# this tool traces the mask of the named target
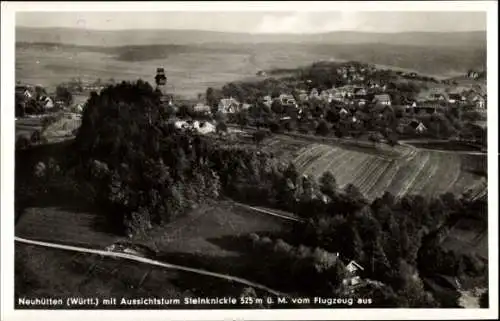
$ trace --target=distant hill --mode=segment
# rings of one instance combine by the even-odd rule
[[[65,28],[38,28],[16,27],[16,42],[34,42],[61,43],[77,45],[94,46],[156,45],[176,44],[181,45],[216,43],[248,44],[257,43],[323,44],[327,45],[342,44],[363,44],[370,43],[411,46],[452,47],[481,47],[486,48],[486,31],[462,32],[449,33],[433,32],[376,33],[343,31],[314,34],[252,34],[191,30],[124,30],[116,31],[88,30]]]
[[[308,43],[301,44],[285,43],[259,43],[253,44],[245,43],[237,44],[231,43],[205,44],[133,45],[119,46],[73,45],[53,43],[38,43],[18,42],[15,48],[23,50],[34,50],[46,56],[63,52],[69,53],[94,52],[106,54],[110,58],[120,61],[129,62],[151,61],[161,59],[169,59],[175,56],[186,54],[198,54],[201,60],[211,55],[225,56],[234,55],[242,57],[240,63],[252,63],[252,59],[256,61],[268,59],[280,59],[287,60],[290,55],[304,55],[311,62],[323,59],[327,57],[339,60],[353,60],[376,64],[389,67],[398,67],[429,74],[434,76],[443,75],[451,76],[462,75],[469,69],[486,69],[486,49],[481,47],[472,47],[468,46],[460,47],[451,46],[447,47],[398,45],[375,43],[351,44],[330,44]]]

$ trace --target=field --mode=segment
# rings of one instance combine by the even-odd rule
[[[189,50],[181,52],[174,52],[158,58],[136,61],[125,61],[117,59],[110,53],[79,50],[68,50],[67,48],[51,49],[36,47],[24,46],[16,49],[16,80],[33,84],[41,84],[52,90],[60,83],[79,77],[84,81],[94,81],[100,77],[103,81],[113,78],[119,81],[141,79],[153,83],[157,67],[164,66],[168,79],[167,89],[174,94],[187,97],[195,97],[199,93],[204,93],[208,87],[219,87],[228,82],[255,76],[256,72],[262,69],[268,69],[278,67],[293,67],[310,63],[317,59],[331,59],[331,54],[322,54],[312,55],[307,51],[296,50],[292,52],[280,50],[274,52],[264,51],[252,53],[239,49],[205,51]]]
[[[293,152],[289,152],[288,159],[292,159],[300,173],[309,175],[317,179],[326,171],[331,171],[341,187],[351,183],[358,187],[364,195],[370,199],[380,196],[386,191],[399,196],[407,194],[421,194],[428,197],[447,192],[451,192],[459,195],[471,188],[475,197],[483,197],[487,186],[486,178],[478,174],[473,170],[487,160],[484,156],[473,156],[414,149],[398,158],[391,158],[344,147],[312,143],[297,147]],[[269,146],[285,146],[288,141],[274,138],[268,141]]]

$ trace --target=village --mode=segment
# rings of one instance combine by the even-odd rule
[[[478,73],[470,70],[463,78],[462,84],[456,81],[444,80],[440,81],[413,73],[395,72],[391,70],[378,70],[374,67],[357,63],[348,63],[334,69],[340,86],[321,89],[328,81],[304,79],[290,81],[290,86],[282,91],[266,88],[266,80],[258,84],[249,84],[239,83],[226,85],[218,94],[222,98],[216,99],[203,97],[191,107],[178,106],[170,101],[170,107],[179,113],[179,109],[186,109],[181,114],[199,118],[209,119],[217,114],[224,115],[224,119],[229,123],[269,129],[276,132],[297,130],[302,133],[325,135],[332,133],[338,137],[384,141],[394,141],[400,139],[445,139],[466,141],[479,144],[485,144],[484,133],[486,125],[486,110],[487,96],[484,88],[477,84]],[[248,95],[242,90],[246,85],[253,86],[252,93]],[[313,82],[320,86],[314,88]]]
[[[479,72],[470,71],[462,77],[466,85],[448,79],[439,81],[434,78],[421,76],[416,73],[379,69],[371,65],[353,62],[332,65],[313,64],[308,75],[284,78],[282,86],[275,78],[264,80],[257,84],[232,83],[219,90],[208,89],[206,94],[199,94],[198,99],[175,100],[165,89],[166,77],[164,68],[158,68],[156,76],[157,90],[161,90],[163,106],[177,119],[175,123],[178,128],[191,128],[203,134],[228,131],[225,124],[245,126],[249,128],[266,129],[274,132],[297,131],[301,133],[378,142],[387,142],[392,145],[401,139],[436,139],[459,140],[481,145],[485,145],[486,110],[487,96],[485,91],[477,82]],[[63,111],[79,116],[82,112],[89,93],[104,88],[104,84],[99,80],[92,82],[74,81],[58,86],[55,92],[49,94],[42,85],[16,84],[16,117],[38,117]],[[247,95],[243,89],[246,85],[255,87],[251,95]],[[268,83],[273,84],[274,88],[269,89]],[[223,124],[218,127],[213,120]],[[324,75],[325,71],[334,75]],[[334,81],[338,86],[330,85]]]

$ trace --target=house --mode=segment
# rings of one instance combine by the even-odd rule
[[[477,79],[479,77],[479,73],[475,71],[472,70],[467,73],[467,78],[472,79]]]
[[[83,111],[83,107],[85,107],[81,104],[77,104],[73,107],[74,111],[74,112],[78,113],[82,113]]]
[[[364,271],[364,268],[356,262],[354,261],[350,261],[346,266],[347,277],[342,281],[343,285],[346,286],[354,286],[358,285],[361,281],[361,277],[357,275],[359,272]]]
[[[340,113],[341,116],[345,116],[349,115],[349,112],[344,108],[342,108],[339,113]]]
[[[429,95],[429,100],[434,101],[449,101],[448,95],[444,93],[433,93]]]
[[[278,99],[283,106],[293,107],[297,107],[297,104],[294,97],[292,95],[286,94],[281,94]]]
[[[421,134],[428,130],[427,129],[423,123],[415,120],[414,120],[409,123],[409,126],[415,130],[415,132]]]
[[[319,93],[317,89],[315,88],[313,88],[310,93],[309,96],[310,99],[319,99]]]
[[[450,93],[448,96],[448,103],[454,104],[458,103],[462,103],[465,102],[466,98],[463,96],[457,93]]]
[[[320,95],[321,100],[322,100],[329,103],[333,100],[333,93],[331,91],[327,90],[323,90]]]
[[[467,98],[468,101],[472,103],[477,107],[475,108],[484,109],[486,106],[486,100],[483,96],[476,93],[471,93]]]
[[[340,91],[335,93],[334,92],[332,99],[332,100],[337,101],[343,102],[345,97],[345,93]]]
[[[216,127],[212,124],[208,122],[200,121],[197,120],[193,121],[177,120],[174,124],[176,128],[181,129],[187,130],[188,129],[194,130],[201,134],[207,134],[212,133],[216,131]]]
[[[355,96],[358,97],[365,97],[368,93],[366,89],[364,88],[360,88],[355,91]]]
[[[54,108],[55,105],[53,99],[47,96],[41,96],[40,99],[40,101],[43,105],[45,109],[50,109]]]
[[[193,107],[193,111],[197,113],[210,113],[211,109],[210,106],[207,105],[202,103],[198,103],[194,106]]]
[[[26,99],[29,99],[34,97],[34,95],[33,88],[27,85],[16,85],[15,90],[15,94],[18,95],[22,96]]]
[[[356,102],[357,102],[359,106],[365,106],[367,102],[366,99],[357,99]]]
[[[304,102],[302,101],[307,101],[309,97],[310,96],[306,93],[299,93],[298,96],[299,101]]]
[[[267,107],[271,107],[273,101],[271,96],[269,95],[267,95],[263,97],[263,104],[267,106]]]
[[[218,111],[222,112],[223,113],[234,113],[238,111],[240,106],[239,102],[235,99],[231,97],[229,98],[224,98],[220,100],[218,107]]]
[[[382,94],[378,95],[375,95],[375,96],[372,102],[378,104],[387,105],[385,106],[390,106],[391,104],[391,99],[389,95],[387,94]]]

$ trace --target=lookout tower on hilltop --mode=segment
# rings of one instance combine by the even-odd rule
[[[164,68],[160,67],[156,69],[156,73],[155,80],[157,88],[161,93],[162,95],[161,99],[163,103],[169,103],[170,101],[169,96],[167,93],[166,87],[167,83],[167,78],[165,74]]]

